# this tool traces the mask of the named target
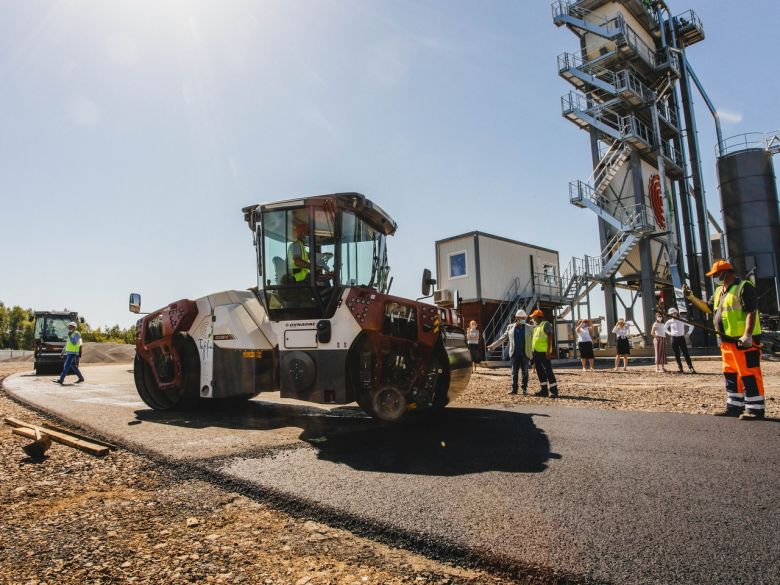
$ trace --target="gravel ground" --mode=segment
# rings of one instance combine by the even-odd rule
[[[557,583],[556,579],[528,577],[519,580],[440,562],[273,509],[267,505],[215,485],[159,465],[146,458],[120,449],[101,459],[55,443],[42,463],[33,463],[20,449],[28,440],[11,434],[10,427],[1,427],[0,439],[0,584],[207,583],[289,584],[293,585],[406,583],[421,584],[452,584]],[[12,416],[40,425],[46,419],[17,404],[0,392],[0,416]],[[0,364],[0,379],[21,367]]]
[[[10,434],[10,428],[1,429],[0,452],[0,584],[170,583],[351,584],[380,583],[451,583],[480,584],[560,582],[554,576],[513,578],[443,563],[273,509],[267,505],[120,449],[101,459],[55,444],[41,464],[30,461],[20,449],[26,440]],[[564,370],[557,372],[561,397],[555,405],[667,412],[710,413],[723,409],[724,393],[719,361],[695,361],[698,375],[656,374],[653,366],[630,366],[628,372]],[[509,370],[478,369],[458,405],[491,405],[523,402],[551,404],[551,399],[508,396]],[[780,395],[780,362],[765,362],[763,366],[767,391],[767,416],[780,417],[776,398]],[[0,414],[40,424],[44,419],[0,394]],[[29,368],[28,363],[0,363],[0,377]],[[532,372],[530,392],[538,390],[538,381]]]
[[[555,401],[555,405],[607,409],[701,414],[712,414],[725,409],[725,392],[720,359],[693,360],[697,374],[655,373],[655,365],[639,366],[629,365],[628,370],[597,369],[591,372],[578,369],[560,369],[555,372],[558,381],[560,397]],[[528,396],[515,396],[506,394],[512,385],[509,368],[493,369],[481,367],[473,376],[465,392],[457,401],[457,405],[471,405],[531,403],[551,404],[551,399]],[[780,417],[780,361],[762,361],[762,370],[765,388],[767,417]],[[533,371],[530,375],[529,394],[538,391],[540,382]]]

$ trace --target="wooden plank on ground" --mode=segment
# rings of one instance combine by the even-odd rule
[[[115,450],[117,449],[116,445],[88,436],[56,426],[49,423],[45,422],[40,425],[46,429],[66,434],[76,438],[109,448],[111,450]]]
[[[5,422],[13,427],[12,432],[18,435],[36,440],[36,430],[41,433],[47,435],[54,441],[86,452],[98,456],[103,456],[109,453],[109,448],[105,446],[96,444],[86,440],[77,438],[67,434],[52,430],[48,430],[10,417],[6,417]]]
[[[95,444],[104,446],[112,450],[117,450],[116,446],[110,443],[106,442],[62,428],[46,422],[43,422],[41,427],[72,436],[73,437]],[[39,428],[38,426],[33,424],[22,421],[13,417],[5,417],[5,423],[13,427]]]

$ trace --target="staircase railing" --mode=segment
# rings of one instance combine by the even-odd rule
[[[497,359],[501,356],[501,350],[489,350],[487,346],[500,337],[514,318],[516,311],[521,308],[529,312],[528,307],[533,305],[537,296],[534,289],[534,279],[533,274],[523,287],[519,286],[520,281],[517,277],[513,279],[508,288],[503,301],[489,322],[484,328],[482,337],[486,360]]]
[[[606,83],[614,86],[616,82],[616,76],[614,71],[600,65],[587,61],[582,53],[566,52],[561,54],[557,57],[559,73],[572,69],[576,69],[587,75],[595,77]]]
[[[517,297],[520,291],[520,279],[516,277],[512,279],[502,298],[501,304],[483,329],[483,341],[486,346],[499,336],[503,331],[496,334],[497,330],[510,310],[510,306]],[[485,349],[487,353],[487,347]]]
[[[592,11],[576,5],[576,3],[569,0],[557,0],[552,3],[551,8],[554,21],[567,16],[583,20],[587,19],[590,24],[611,30],[617,30],[622,19],[622,15],[608,17],[603,15],[597,14]]]
[[[649,146],[652,147],[655,145],[654,134],[651,128],[642,122],[634,115],[628,115],[621,118],[620,127],[624,138],[635,137],[639,138]]]
[[[612,143],[607,151],[603,155],[586,181],[590,185],[597,189],[601,184],[606,176],[608,176],[615,165],[626,153],[624,145],[617,141]]]
[[[653,93],[651,89],[646,86],[630,69],[625,69],[615,73],[615,82],[616,90],[620,92],[628,90],[632,91],[645,101],[648,102],[652,101],[653,97]]]
[[[581,112],[591,117],[598,122],[604,123],[612,128],[618,133],[622,132],[623,128],[621,124],[622,118],[618,113],[597,101],[598,97],[594,95],[586,95],[575,91],[571,91],[561,97],[562,114]]]

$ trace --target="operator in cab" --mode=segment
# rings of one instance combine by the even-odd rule
[[[293,228],[293,234],[296,239],[289,244],[287,252],[288,272],[292,277],[295,282],[305,282],[308,278],[310,270],[309,255],[309,250],[305,240],[308,237],[309,231],[307,222],[295,222]]]

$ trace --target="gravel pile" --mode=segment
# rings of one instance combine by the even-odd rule
[[[97,364],[120,363],[132,362],[135,356],[135,345],[106,342],[104,343],[84,342],[82,351],[81,364]],[[29,351],[26,355],[12,358],[7,362],[34,362],[34,355]]]

